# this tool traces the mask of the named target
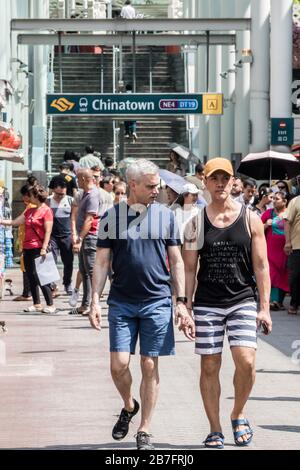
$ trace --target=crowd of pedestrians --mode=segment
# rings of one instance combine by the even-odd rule
[[[65,292],[70,298],[69,302],[72,309],[69,313],[82,314],[87,314],[89,310],[92,274],[96,249],[97,232],[100,218],[114,203],[126,198],[127,186],[113,166],[113,162],[109,157],[103,162],[91,146],[85,146],[85,156],[80,158],[74,151],[67,150],[64,155],[64,159],[58,168],[58,174],[52,177],[48,184],[48,188],[42,187],[34,176],[30,175],[20,192],[24,203],[24,211],[14,220],[1,220],[1,225],[19,227],[18,238],[18,248],[21,253],[20,262],[20,267],[23,274],[23,292],[13,300],[21,302],[32,301],[33,305],[24,308],[24,311],[51,313],[55,313],[56,309],[53,301],[60,293],[57,284],[53,283],[41,285],[36,268],[36,258],[44,257],[51,251],[56,264],[60,255],[63,266],[62,284]],[[73,273],[74,256],[79,259],[79,270],[76,277]],[[81,306],[76,307],[80,297],[79,293],[81,284],[83,291]],[[40,300],[40,288],[47,306],[43,306]],[[72,284],[74,276],[76,285]]]
[[[140,421],[136,435],[137,449],[153,450],[150,429],[159,389],[159,357],[173,355],[175,351],[173,316],[178,327],[190,341],[195,341],[195,353],[201,356],[200,389],[210,428],[204,443],[207,448],[219,449],[224,447],[224,437],[219,415],[221,388],[219,377],[224,337],[227,332],[234,366],[234,402],[230,417],[235,444],[240,447],[250,444],[254,431],[244,410],[255,379],[257,329],[261,327],[266,335],[273,329],[270,311],[284,309],[285,295],[291,294],[288,314],[296,314],[300,303],[300,199],[285,180],[258,185],[254,179],[235,177],[231,163],[222,157],[209,160],[205,165],[197,164],[193,175],[185,176],[185,184],[180,188],[170,182],[166,188],[167,204],[156,203],[162,187],[158,166],[142,158],[129,164],[124,180],[109,157],[103,161],[90,145],[81,158],[72,151],[66,151],[57,176],[52,177],[47,190],[31,176],[21,190],[25,210],[14,220],[0,220],[0,224],[18,227],[24,288],[17,301],[33,301],[24,311],[55,313],[54,299],[59,287],[53,283],[44,285],[40,282],[35,261],[51,252],[56,263],[60,255],[63,266],[62,283],[71,307],[70,314],[88,315],[92,327],[101,331],[101,314],[100,299],[108,277],[110,281],[108,307],[111,376],[123,403],[120,415],[112,430],[112,438],[119,441],[127,435],[132,418],[140,411]],[[138,339],[141,358],[140,402],[133,394],[130,359],[136,348]],[[175,174],[180,170],[173,156],[169,169]],[[79,263],[79,270],[75,276],[73,269],[76,256]],[[40,299],[40,288],[47,304],[43,306]]]

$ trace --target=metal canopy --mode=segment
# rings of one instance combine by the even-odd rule
[[[182,46],[187,45],[194,46],[207,44],[207,36],[203,34],[156,34],[142,35],[136,35],[136,46],[170,46],[175,45]],[[132,39],[131,35],[123,34],[71,34],[61,34],[61,45],[93,45],[110,46],[118,44],[125,46],[132,46]],[[59,38],[58,34],[45,33],[43,34],[18,34],[18,44],[29,45],[59,45]],[[236,40],[236,34],[212,34],[209,38],[210,45],[234,45]]]
[[[135,19],[131,20],[123,19],[11,19],[11,31],[28,31],[40,30],[45,31],[49,30],[62,32],[67,31],[81,32],[82,31],[114,31],[118,32],[147,31],[233,31],[241,31],[250,30],[251,23],[251,19],[245,18],[225,18],[205,19],[201,18],[191,19],[167,19]]]

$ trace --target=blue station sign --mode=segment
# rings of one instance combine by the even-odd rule
[[[284,145],[289,146],[293,145],[294,141],[294,118],[271,118],[271,145]]]
[[[222,114],[223,110],[223,94],[217,94],[133,94],[128,94],[47,94],[47,114],[59,116],[74,115],[80,116],[93,115],[113,116],[152,115],[163,115],[206,114]]]

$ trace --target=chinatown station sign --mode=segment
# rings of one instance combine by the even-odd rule
[[[210,93],[194,94],[135,94],[131,93],[124,94],[47,94],[47,115],[63,116],[72,115],[81,116],[92,115],[115,116],[148,116],[155,115],[164,116],[196,114],[215,115],[219,115],[223,114],[223,95],[218,93],[214,94]]]

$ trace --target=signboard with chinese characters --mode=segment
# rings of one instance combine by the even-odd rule
[[[289,146],[294,143],[294,118],[271,118],[271,145],[284,145]]]
[[[202,114],[217,114],[219,115],[223,113],[223,94],[181,94],[177,93],[167,94],[145,94],[122,93],[118,94],[47,94],[47,114],[59,116],[74,115],[81,116],[92,115],[115,116],[157,115],[161,116],[166,115],[170,116],[175,115]]]

